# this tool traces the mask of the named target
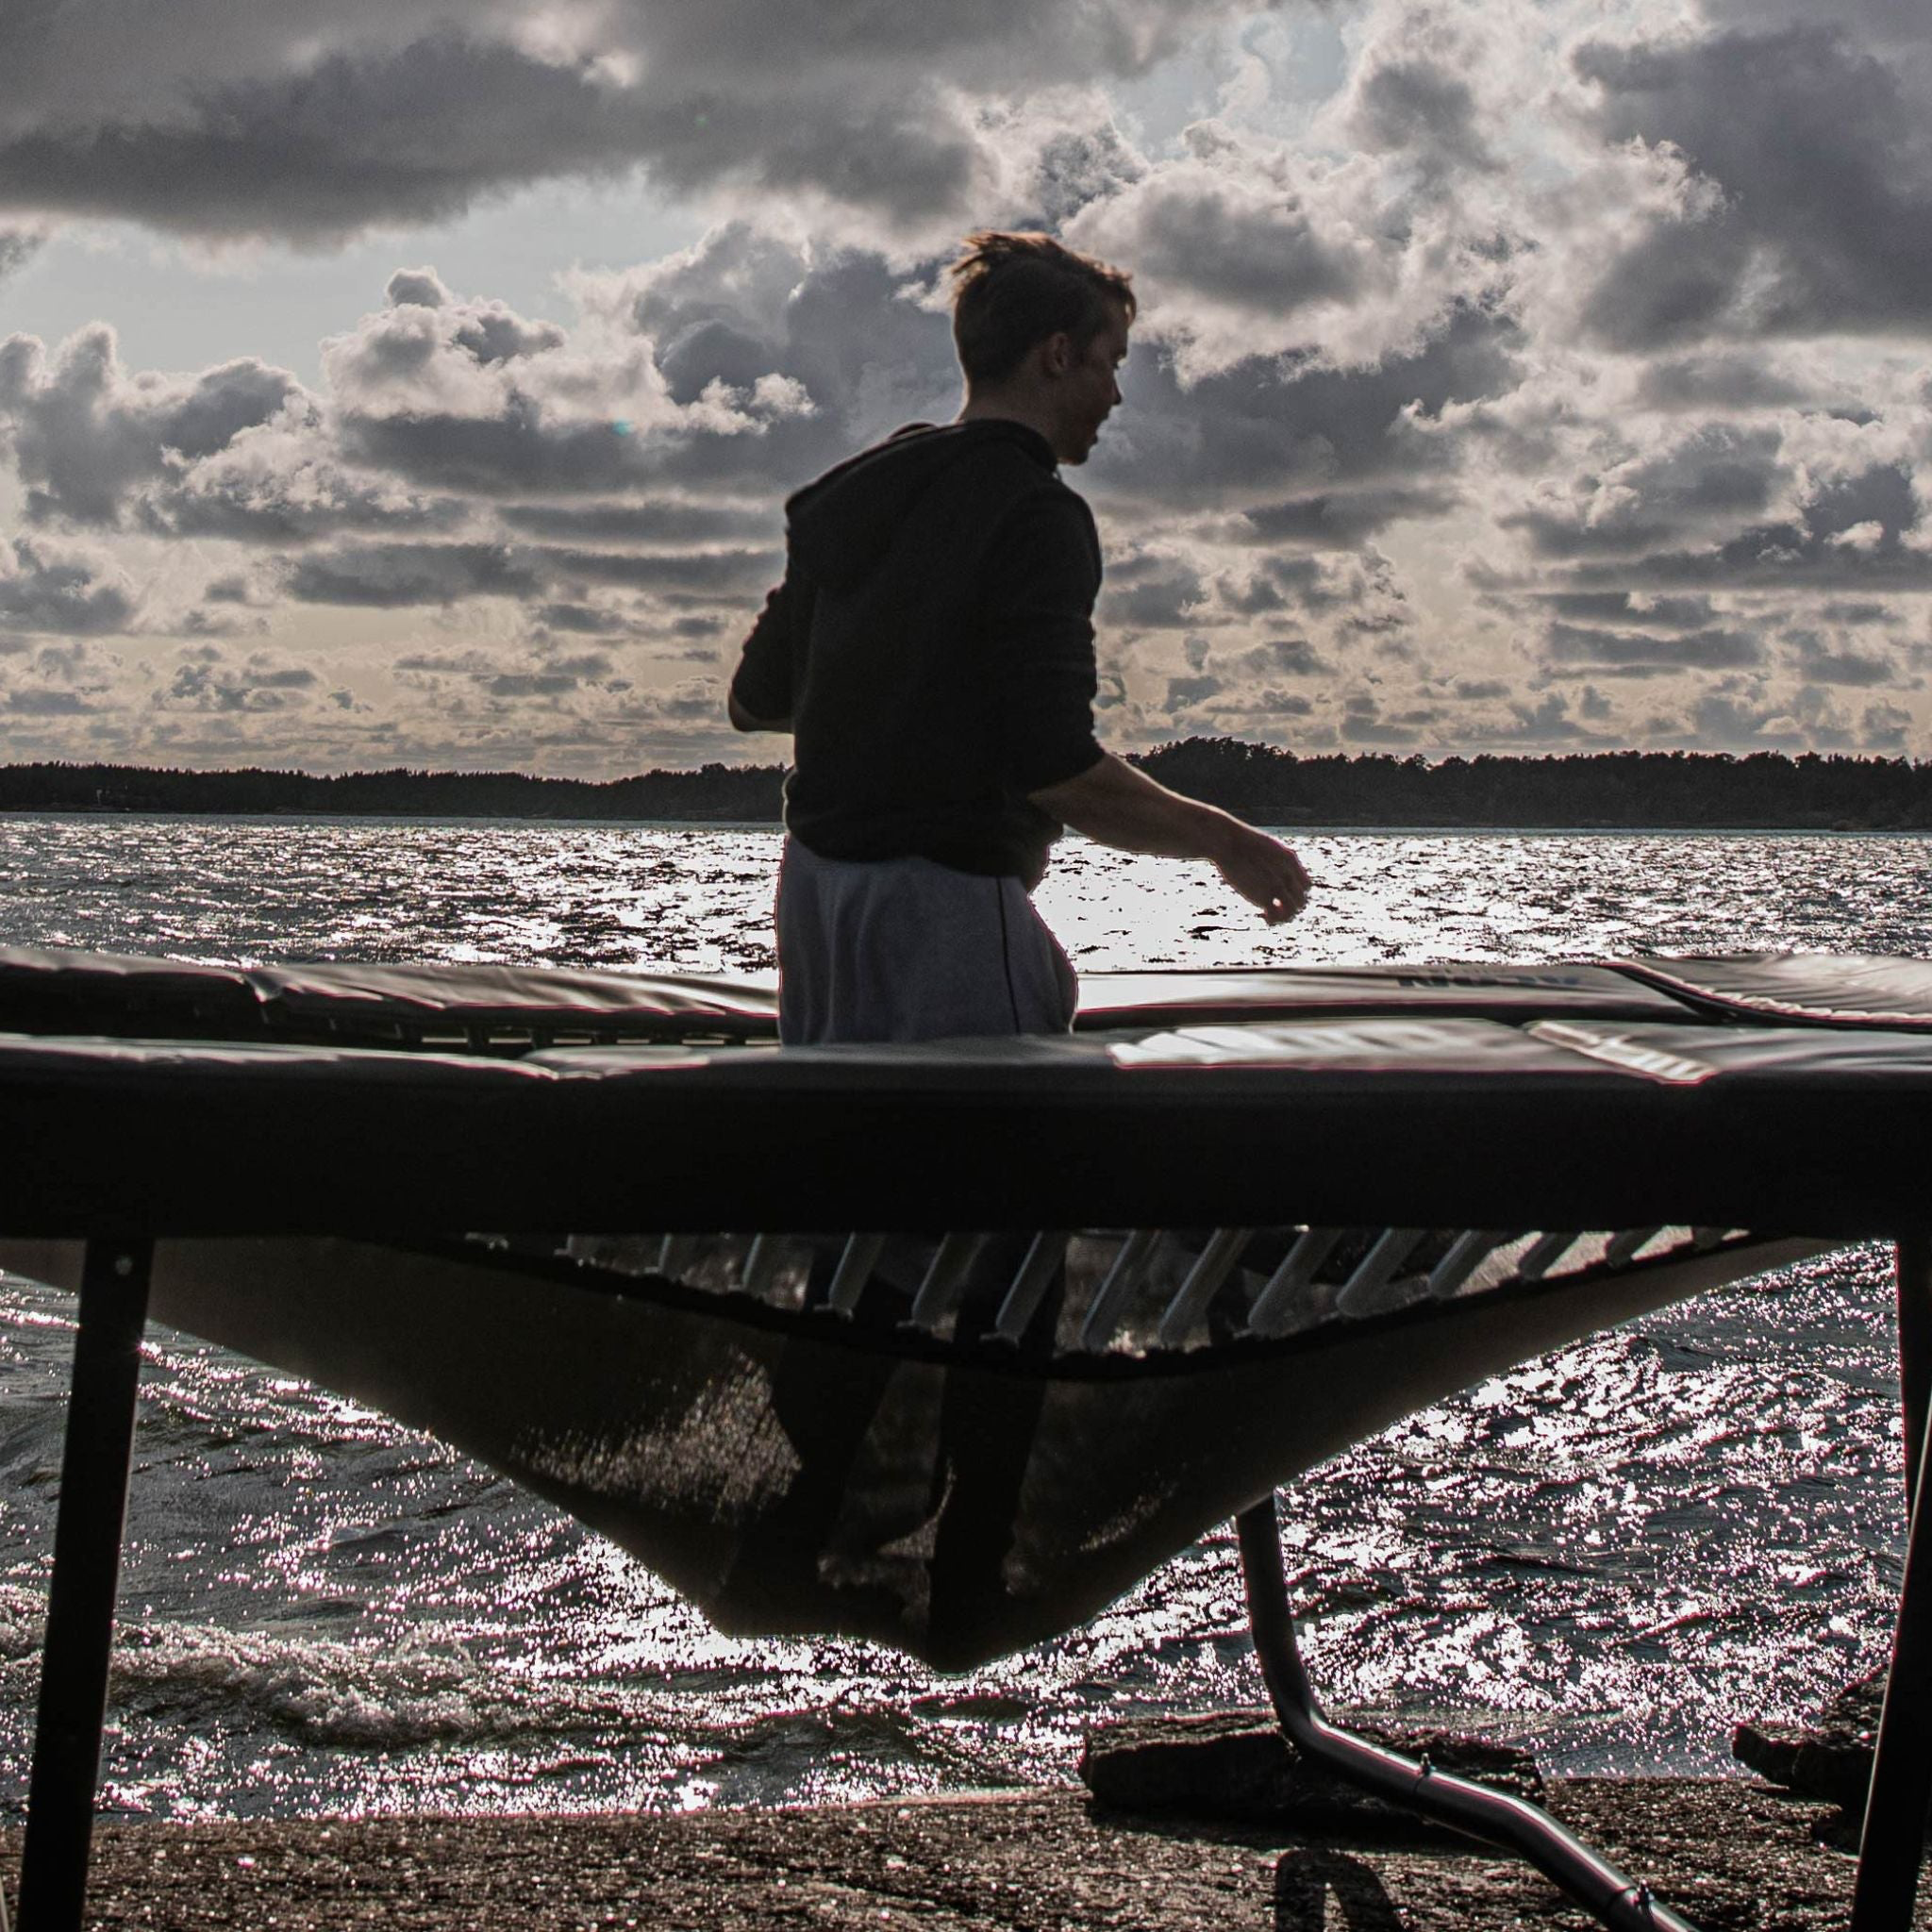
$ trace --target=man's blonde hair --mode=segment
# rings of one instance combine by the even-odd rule
[[[1128,275],[1041,233],[980,230],[964,237],[963,253],[948,269],[955,285],[953,332],[959,362],[969,383],[996,381],[1012,373],[1031,347],[1054,334],[1067,333],[1080,351],[1108,326],[1119,308],[1131,322],[1138,308]]]

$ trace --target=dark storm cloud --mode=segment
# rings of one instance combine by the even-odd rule
[[[1621,587],[1779,591],[1805,589],[1871,594],[1932,589],[1932,551],[1904,540],[1921,525],[1921,510],[1909,473],[1894,464],[1880,464],[1821,486],[1800,511],[1800,521],[1756,525],[1705,550],[1659,550],[1611,564],[1582,563],[1570,574],[1574,589],[1595,589],[1612,581]]]
[[[1145,177],[1148,169],[1111,125],[1090,130],[1068,129],[1056,134],[1043,142],[1035,164],[1029,197],[1038,219],[1050,230],[1056,230],[1079,209]]]
[[[527,323],[500,303],[491,303],[467,319],[456,331],[456,341],[483,364],[507,361],[562,346],[565,338],[562,330],[547,323]]]
[[[1647,45],[1585,44],[1574,57],[1577,74],[1602,91],[1597,124],[1607,141],[1670,143],[1723,192],[1720,202],[1678,219],[1652,218],[1634,243],[1608,266],[1584,308],[1589,327],[1613,348],[1643,351],[1718,337],[1801,336],[1841,331],[1923,332],[1932,318],[1932,154],[1921,63],[1903,65],[1876,58],[1832,26],[1801,25],[1772,33],[1736,33]]]
[[[1255,541],[1319,549],[1356,549],[1391,524],[1415,518],[1442,514],[1454,507],[1457,499],[1451,490],[1406,488],[1400,485],[1367,489],[1344,495],[1320,493],[1246,508],[1240,515]]]
[[[881,435],[916,414],[951,413],[960,384],[948,317],[906,297],[941,272],[941,262],[929,260],[912,279],[877,254],[847,247],[811,256],[740,222],[716,229],[699,247],[648,274],[629,304],[629,321],[654,346],[655,361],[674,402],[692,403],[714,382],[741,392],[768,373],[801,386],[817,414],[810,421],[782,425],[802,460],[830,462],[851,439]],[[771,473],[784,477],[797,473],[774,464]]]
[[[333,534],[360,532],[425,533],[453,530],[468,519],[471,508],[458,497],[412,495],[377,477],[357,476],[333,465],[297,460],[291,467],[210,464],[141,493],[134,508],[133,526],[150,535],[170,538],[211,538],[267,545],[303,545]]]
[[[8,690],[0,702],[9,713],[30,717],[53,717],[85,715],[99,711],[104,708],[80,692],[61,688],[25,686]]]
[[[138,486],[227,448],[242,432],[264,425],[303,393],[293,375],[254,358],[241,358],[190,377],[130,377],[120,368],[112,328],[96,324],[70,338],[50,365],[42,343],[19,334],[0,342],[0,420],[27,495],[28,518],[108,526],[119,522],[126,498]]]
[[[1103,623],[1131,629],[1181,628],[1196,621],[1208,591],[1201,575],[1183,561],[1155,553],[1121,558],[1111,563],[1099,610]]]
[[[1176,184],[1143,190],[1137,231],[1135,268],[1152,276],[1171,278],[1199,294],[1239,307],[1260,308],[1278,316],[1317,301],[1348,299],[1360,288],[1361,269],[1357,259],[1324,236],[1307,210],[1289,195],[1274,195],[1257,205],[1242,207],[1216,189]]]
[[[111,634],[126,630],[135,613],[132,601],[118,586],[102,582],[91,565],[51,558],[28,540],[19,539],[11,544],[12,568],[0,570],[0,648],[7,634],[50,634],[81,637]]]
[[[500,506],[496,513],[506,525],[522,534],[540,539],[601,544],[686,542],[715,539],[773,534],[778,520],[776,506],[747,509],[734,506],[665,499],[610,503]]]
[[[767,589],[783,570],[783,555],[775,550],[697,551],[678,553],[628,553],[540,546],[519,554],[551,579],[604,583],[663,591],[727,595]]]
[[[253,654],[242,664],[229,663],[216,647],[202,647],[189,654],[178,665],[171,682],[156,695],[158,708],[213,714],[256,714],[278,712],[308,704],[322,680],[311,667],[281,661],[266,654]]]
[[[626,619],[617,612],[572,602],[553,602],[540,607],[533,614],[539,623],[549,629],[578,635],[611,635],[625,632],[631,627]]]
[[[1802,511],[1807,537],[1830,541],[1862,526],[1875,525],[1882,534],[1881,547],[1896,548],[1904,533],[1917,526],[1922,513],[1910,472],[1898,465],[1874,465],[1856,475],[1827,482],[1813,496]]]
[[[555,697],[577,691],[589,680],[606,675],[613,669],[608,659],[598,653],[572,660],[556,662],[535,670],[494,674],[480,680],[484,691],[494,698]]]
[[[1755,665],[1764,660],[1762,643],[1746,632],[1723,627],[1665,636],[1639,630],[1608,630],[1557,622],[1548,626],[1544,649],[1550,661],[1564,664],[1582,664],[1612,674],[1718,669]]]
[[[526,320],[499,300],[458,301],[430,270],[398,272],[386,286],[384,311],[365,318],[353,335],[330,342],[329,370],[335,387],[353,395],[418,375],[453,351],[463,361],[486,368],[544,355],[565,345],[566,332],[551,322]]]
[[[788,188],[809,186],[902,219],[956,203],[972,178],[972,134],[923,88],[913,99],[854,101],[828,85],[798,87],[782,114],[753,118],[732,98],[615,85],[596,60],[552,62],[503,44],[440,31],[397,51],[333,54],[311,65],[184,93],[139,117],[109,111],[92,124],[32,123],[0,141],[0,200],[24,208],[136,220],[179,231],[331,242],[375,221],[420,223],[457,215],[482,193],[557,176],[612,173],[643,162],[671,189],[692,189],[728,178]]]
[[[1903,681],[1898,665],[1889,654],[1837,648],[1812,631],[1798,631],[1790,639],[1797,666],[1807,680],[1818,684],[1860,688],[1897,684]]]
[[[484,595],[535,600],[558,584],[604,583],[709,598],[744,596],[769,586],[783,562],[778,553],[764,551],[627,553],[471,541],[418,543],[387,541],[341,545],[292,560],[282,580],[287,593],[300,602],[383,608],[450,604]]]
[[[1638,399],[1645,407],[1664,410],[1713,408],[1745,410],[1803,405],[1818,400],[1818,392],[1791,380],[1789,375],[1766,364],[1761,355],[1729,352],[1683,357],[1649,363],[1639,383]]]
[[[1345,742],[1374,747],[1412,748],[1422,742],[1428,732],[1441,722],[1442,713],[1434,707],[1410,707],[1400,711],[1384,712],[1379,700],[1371,693],[1356,693],[1345,700],[1339,732]]]
[[[654,465],[612,422],[555,421],[527,397],[511,397],[498,418],[404,409],[390,415],[349,409],[340,420],[339,438],[345,454],[357,462],[438,489],[482,494],[541,491],[618,491],[635,482]]]
[[[1287,691],[1278,687],[1265,687],[1244,693],[1240,705],[1226,708],[1230,714],[1245,716],[1249,721],[1263,721],[1275,718],[1307,718],[1314,715],[1314,702],[1303,694]]]
[[[1481,130],[1479,107],[1468,78],[1449,66],[1411,55],[1379,58],[1357,83],[1350,125],[1357,140],[1371,150],[1405,152],[1433,172],[1493,170],[1498,164]]]
[[[432,266],[420,269],[400,269],[392,274],[385,289],[385,301],[391,307],[412,306],[438,308],[448,305],[454,298]]]
[[[1853,627],[1861,627],[1890,624],[1899,615],[1890,605],[1883,603],[1839,600],[1831,600],[1819,607],[1817,614],[1821,622]]]
[[[30,260],[43,243],[44,236],[37,230],[0,225],[0,280],[22,268]]]
[[[1359,370],[1300,365],[1286,357],[1254,357],[1184,388],[1172,358],[1137,347],[1123,380],[1127,405],[1112,421],[1089,468],[1096,488],[1123,498],[1209,506],[1236,493],[1310,482],[1340,502],[1347,494],[1334,486],[1400,478],[1397,488],[1432,496],[1448,492],[1447,480],[1418,483],[1416,473],[1453,471],[1459,455],[1450,439],[1420,437],[1408,431],[1407,411],[1437,415],[1448,405],[1493,398],[1514,390],[1522,376],[1520,330],[1512,319],[1480,306],[1457,305],[1422,346]]]
[[[1639,624],[1648,630],[1683,631],[1711,627],[1716,614],[1709,599],[1701,597],[1657,597],[1640,603],[1625,591],[1553,592],[1546,600],[1554,612],[1562,619],[1588,625]]]
[[[1857,28],[1863,40],[1881,47],[1889,42],[1922,46],[1926,37],[1926,23],[1922,0],[1833,0],[1832,16],[1845,26]],[[1800,22],[1816,21],[1818,0],[1702,0],[1702,12],[1715,24],[1732,21],[1760,28],[1785,21]]]
[[[481,494],[618,492],[631,488],[735,485],[773,489],[774,477],[804,479],[845,452],[815,421],[779,421],[757,436],[707,433],[700,425],[640,432],[625,418],[585,421],[552,408],[527,394],[510,394],[494,417],[399,408],[394,414],[349,409],[339,420],[341,449],[355,461],[430,488]]]
[[[672,192],[719,186],[815,192],[900,222],[963,208],[998,139],[960,93],[1005,94],[1141,71],[1235,8],[1229,0],[1041,8],[1017,0],[978,0],[971,6],[882,8],[828,0],[748,8],[620,4],[537,19],[527,8],[479,0],[454,29],[447,9],[422,0],[332,0],[291,11],[183,0],[165,13],[109,5],[16,12],[0,64],[0,205],[142,220],[175,230],[328,242],[370,224],[447,219],[487,193],[564,175],[620,175],[640,166]]]
[[[1210,673],[1191,675],[1169,677],[1162,706],[1170,714],[1198,706],[1222,692],[1224,689],[1224,680]]]
[[[1334,667],[1319,654],[1308,640],[1297,636],[1266,641],[1242,653],[1239,660],[1242,669],[1255,675],[1307,677],[1326,674]]]
[[[1501,527],[1523,530],[1538,555],[1552,559],[1638,554],[1661,546],[1702,525],[1736,526],[1740,518],[1766,508],[1786,473],[1780,432],[1718,422],[1706,424],[1658,454],[1621,466],[1609,479],[1590,478],[1598,487],[1564,509],[1537,508],[1498,517]],[[1598,493],[1606,479],[1615,487],[1605,502]]]
[[[527,597],[539,591],[539,575],[508,546],[479,542],[433,544],[381,542],[338,548],[302,558],[291,566],[283,582],[286,592],[299,602],[382,608],[432,604],[446,605],[479,595]]]

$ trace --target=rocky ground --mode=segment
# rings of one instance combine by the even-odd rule
[[[1125,1816],[1064,1789],[978,1799],[661,1819],[427,1819],[192,1825],[108,1824],[98,1831],[89,1924],[116,1928],[328,1928],[379,1924],[399,1932],[562,1932],[567,1928],[812,1928],[812,1932],[1005,1932],[1133,1927],[1152,1932],[1462,1932],[1589,1924],[1532,1872],[1482,1849],[1391,1842],[1372,1831],[1312,1840],[1287,1829]],[[1551,1809],[1707,1932],[1798,1932],[1846,1924],[1853,1861],[1817,1839],[1833,1807],[1747,1780],[1552,1780],[1544,1793]],[[10,1900],[20,1847],[17,1831],[0,1840]],[[1932,1896],[1915,1923],[1932,1929]]]
[[[1090,1735],[1080,1770],[1087,1788],[774,1812],[715,1812],[677,1818],[436,1818],[101,1826],[96,1835],[89,1924],[172,1932],[227,1927],[301,1932],[368,1924],[405,1932],[552,1932],[611,1927],[725,1932],[787,1926],[829,1932],[1077,1932],[1108,1926],[1154,1932],[1479,1932],[1591,1924],[1532,1870],[1347,1788],[1297,1756],[1263,1711],[1102,1725]],[[1794,1791],[1753,1779],[1542,1779],[1526,1752],[1453,1734],[1389,1731],[1367,1713],[1343,1713],[1351,1724],[1434,1765],[1531,1798],[1705,1932],[1805,1932],[1846,1924],[1877,1690],[1852,1685],[1814,1727],[1743,1726],[1738,1752]],[[18,1831],[0,1835],[0,1874],[17,1898]],[[1932,1932],[1932,1883],[1913,1923]]]

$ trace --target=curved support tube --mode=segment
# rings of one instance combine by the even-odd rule
[[[1694,1928],[1589,1848],[1541,1809],[1523,1800],[1443,1773],[1332,1724],[1322,1711],[1298,1654],[1284,1575],[1274,1501],[1272,1497],[1240,1514],[1237,1524],[1248,1607],[1258,1662],[1282,1729],[1300,1751],[1364,1790],[1521,1856],[1614,1932],[1694,1932]]]

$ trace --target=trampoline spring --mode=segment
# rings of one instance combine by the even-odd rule
[[[781,1257],[781,1237],[760,1233],[752,1239],[743,1259],[739,1285],[741,1293],[761,1299],[770,1291]]]
[[[1432,1299],[1445,1299],[1457,1292],[1490,1254],[1513,1237],[1508,1230],[1470,1229],[1460,1233],[1429,1276],[1425,1292]]]
[[[668,1235],[663,1238],[656,1261],[656,1272],[672,1279],[679,1278],[696,1257],[699,1243],[697,1237],[690,1235]]]
[[[1177,1347],[1203,1316],[1237,1262],[1252,1233],[1242,1227],[1216,1229],[1198,1256],[1163,1315],[1157,1334],[1161,1347]]]
[[[1400,1274],[1403,1265],[1424,1239],[1427,1230],[1408,1228],[1385,1228],[1341,1289],[1337,1298],[1337,1310],[1352,1316],[1372,1311],[1378,1293]]]
[[[998,1311],[992,1331],[995,1338],[1017,1344],[1024,1337],[1057,1271],[1062,1266],[1071,1238],[1070,1231],[1037,1231]]]
[[[1298,1309],[1297,1306],[1317,1273],[1347,1232],[1344,1228],[1307,1228],[1300,1235],[1262,1290],[1249,1312],[1249,1331],[1263,1338],[1286,1332]]]
[[[1605,1266],[1621,1267],[1631,1261],[1641,1249],[1665,1229],[1661,1225],[1617,1232],[1609,1242],[1603,1258]]]
[[[1080,1330],[1079,1344],[1082,1349],[1096,1352],[1102,1351],[1124,1317],[1162,1234],[1158,1229],[1136,1229],[1126,1236],[1095,1296]]]
[[[827,1293],[826,1306],[841,1315],[851,1316],[866,1285],[871,1278],[885,1247],[887,1237],[879,1233],[852,1233],[845,1242]]]
[[[1519,1280],[1530,1282],[1541,1280],[1550,1269],[1580,1238],[1580,1231],[1543,1232],[1518,1261],[1516,1272]]]
[[[936,1329],[942,1319],[952,1312],[967,1280],[973,1263],[988,1237],[975,1232],[947,1232],[938,1245],[917,1292],[907,1321],[908,1326],[930,1331]]]

